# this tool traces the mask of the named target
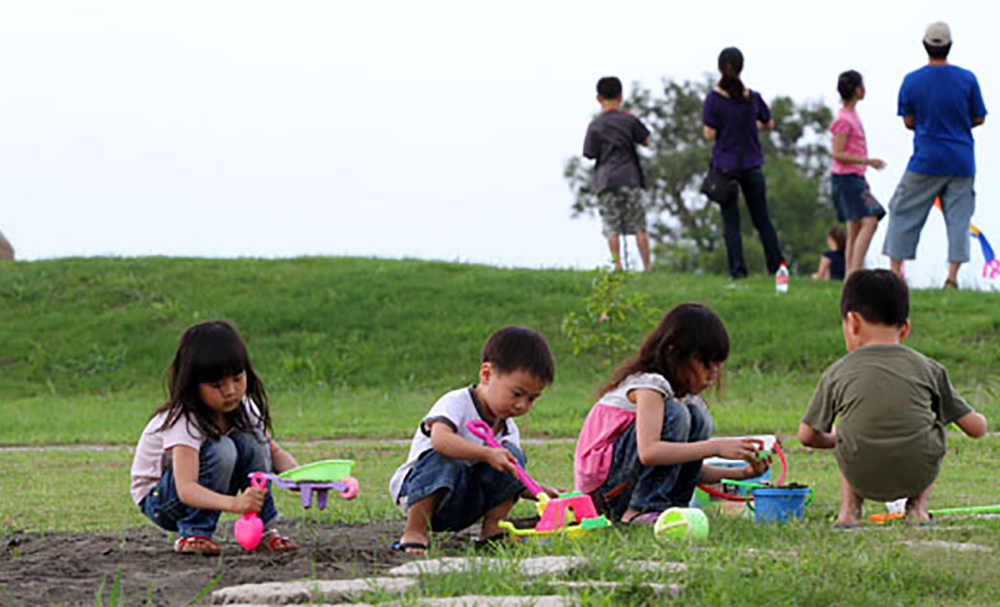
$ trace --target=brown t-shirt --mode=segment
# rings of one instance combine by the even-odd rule
[[[973,410],[954,390],[944,367],[935,361],[907,347],[899,345],[872,345],[856,349],[829,367],[823,375],[802,421],[816,431],[829,432],[837,419],[837,441],[835,452],[842,473],[854,489],[865,498],[881,501],[888,501],[916,495],[936,480],[945,451],[945,427]]]

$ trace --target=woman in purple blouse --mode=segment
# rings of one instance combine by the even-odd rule
[[[718,61],[721,78],[716,88],[708,94],[703,107],[704,136],[715,141],[712,154],[712,167],[728,173],[737,181],[742,192],[753,223],[760,236],[764,249],[768,271],[773,275],[784,261],[776,233],[768,213],[765,178],[762,169],[764,158],[758,134],[758,129],[772,129],[774,125],[768,106],[759,94],[746,88],[740,78],[743,66],[743,55],[736,47],[723,49]],[[720,204],[730,275],[734,278],[747,277],[740,231],[740,216],[737,196],[733,200]]]

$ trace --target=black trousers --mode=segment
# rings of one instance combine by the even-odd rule
[[[753,223],[760,237],[764,249],[768,272],[774,274],[784,261],[777,235],[769,216],[766,194],[766,184],[764,175],[760,167],[735,171],[735,178],[740,187]],[[738,200],[720,206],[722,215],[725,241],[730,275],[734,278],[742,278],[747,276],[747,270],[743,254],[742,238],[740,230],[740,213]]]

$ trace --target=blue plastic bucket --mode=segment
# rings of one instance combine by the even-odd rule
[[[752,490],[754,511],[757,523],[786,522],[793,518],[800,519],[804,517],[804,511],[812,492],[812,488],[756,488]]]

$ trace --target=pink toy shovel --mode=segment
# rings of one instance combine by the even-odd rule
[[[236,522],[234,528],[234,534],[237,541],[245,550],[253,550],[260,543],[263,533],[263,523],[256,512],[249,512],[244,514]],[[255,472],[251,478],[251,486],[255,488],[266,488],[267,480],[262,472]]]
[[[539,512],[543,511],[545,504],[549,501],[549,497],[545,492],[526,472],[517,462],[512,462],[519,478],[531,494],[535,496],[539,503],[538,508]],[[483,421],[479,420],[474,420],[466,423],[466,427],[471,433],[479,438],[492,448],[503,448],[496,439],[489,425]]]

